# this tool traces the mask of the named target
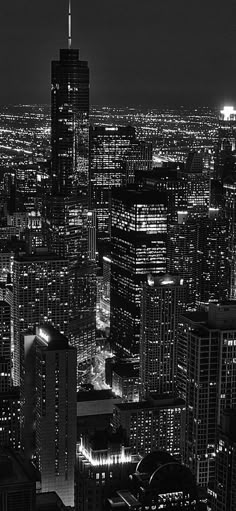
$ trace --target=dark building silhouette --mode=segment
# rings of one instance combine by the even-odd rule
[[[52,157],[52,188],[53,194],[62,194],[66,197],[74,194],[74,187],[79,182],[85,186],[84,194],[87,195],[88,170],[88,166],[81,168],[80,158],[87,160],[88,140],[89,93],[89,73],[88,62],[79,60],[79,50],[70,48],[60,50],[60,61],[52,61],[51,84],[51,135]]]
[[[213,505],[213,511],[233,511],[236,506],[236,408],[225,410],[222,415],[221,422],[218,432],[217,439],[216,470],[215,493],[213,494],[215,497]]]
[[[236,234],[235,230],[236,220],[236,178],[233,177],[224,182],[225,215],[228,220],[229,224],[229,231],[228,246],[226,247],[226,251],[228,248],[228,253],[230,268],[230,298],[235,300],[236,294]]]
[[[177,462],[175,458],[163,451],[156,451],[145,456],[138,464],[135,472],[132,476],[132,492],[122,489],[116,492],[116,497],[108,499],[106,510],[113,510],[115,509],[122,510],[130,509],[142,511],[147,511],[163,509],[165,510],[174,509],[186,509],[190,511],[206,510],[206,506],[202,506],[199,498],[195,481],[193,475],[187,467]]]
[[[36,493],[36,483],[40,480],[40,476],[33,465],[29,462],[21,455],[13,450],[8,448],[0,448],[0,507],[1,511],[35,511]]]
[[[70,345],[67,338],[50,325],[42,325],[37,330],[36,335],[29,335],[24,337],[25,351],[25,379],[24,392],[25,398],[24,419],[24,437],[25,451],[29,457],[34,459],[41,473],[41,488],[43,492],[56,491],[63,502],[67,506],[74,506],[74,474],[76,443],[76,349]]]
[[[89,228],[88,221],[89,181],[89,74],[88,63],[80,60],[78,50],[70,48],[60,50],[60,60],[52,62],[51,122],[52,167],[51,172],[51,195],[48,199],[49,203],[48,213],[50,226],[49,241],[54,251],[59,255],[68,258],[69,329],[70,340],[77,349],[77,361],[78,365],[91,359],[95,346],[95,316],[96,282],[95,266],[91,260],[88,237]]]
[[[99,431],[95,431],[93,435],[82,435],[80,444],[77,449],[76,486],[76,502],[75,509],[79,511],[92,511],[94,510],[103,511],[105,500],[115,489],[121,485],[126,487],[129,486],[129,476],[133,471],[138,461],[139,457],[132,455],[124,432],[121,427],[115,434],[110,430]]]
[[[3,300],[0,303],[0,446],[9,446],[12,448],[17,450],[21,448],[21,430],[20,430],[22,419],[21,407],[22,403],[19,387],[13,386],[12,361],[13,338],[12,325],[12,306],[7,301]],[[4,297],[7,298],[6,288],[3,287],[1,290]]]

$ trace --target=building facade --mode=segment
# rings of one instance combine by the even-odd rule
[[[183,311],[185,302],[185,289],[183,279],[175,275],[164,274],[166,275],[155,276],[149,275],[146,282],[142,284],[141,297],[141,318],[140,341],[140,390],[141,398],[145,399],[150,393],[167,394],[174,394],[176,387],[177,349],[177,332],[179,316]]]
[[[74,476],[76,441],[76,349],[69,344],[67,338],[51,326],[43,325],[38,328],[36,335],[25,336],[25,425],[24,429],[25,449],[29,457],[33,457],[41,474],[41,492],[56,491],[63,502],[66,506],[74,506]]]
[[[141,283],[149,273],[165,273],[166,269],[167,210],[167,203],[166,194],[150,190],[131,187],[129,188],[116,190],[112,199],[112,223],[111,246],[111,337],[113,350],[126,356],[139,354]]]

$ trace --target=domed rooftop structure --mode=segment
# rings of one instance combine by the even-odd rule
[[[158,467],[169,462],[173,461],[173,457],[168,453],[163,451],[155,451],[146,455],[138,464],[136,470],[136,472],[143,473],[148,473],[152,474]]]
[[[191,503],[195,505],[197,497],[197,489],[194,477],[189,469],[180,463],[167,452],[157,451],[146,455],[138,464],[133,479],[139,495],[141,489],[143,504],[147,504],[150,500],[156,503],[160,501],[161,496],[166,495],[168,496],[167,500],[171,500],[171,496],[173,493],[173,499],[177,498],[183,507],[190,506],[189,509],[195,509],[195,507],[191,507]]]

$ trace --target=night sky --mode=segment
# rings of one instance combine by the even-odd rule
[[[145,106],[207,104],[216,106],[225,102],[236,102],[236,0],[72,0],[73,22],[73,47],[79,47],[81,59],[88,59],[91,72],[91,103],[101,105],[110,105]],[[1,68],[0,97],[0,104],[17,103],[50,103],[50,62],[58,57],[58,49],[66,46],[67,24],[66,13],[68,0],[1,0],[0,13],[0,64]]]

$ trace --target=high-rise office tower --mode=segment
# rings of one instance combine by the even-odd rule
[[[142,284],[141,293],[141,318],[140,341],[140,388],[141,398],[146,398],[150,393],[167,394],[174,394],[176,390],[177,347],[177,331],[179,316],[183,311],[185,300],[185,289],[183,280],[177,276],[166,274],[167,275],[155,276],[149,275],[146,282]]]
[[[167,227],[167,200],[166,193],[132,187],[125,189],[116,189],[112,198],[112,222],[111,245],[111,332],[112,346],[120,353],[124,355],[134,355],[139,353],[141,283],[149,273],[166,273],[166,249]]]
[[[215,492],[213,494],[215,497],[212,509],[215,511],[233,511],[236,507],[236,408],[232,409],[228,409],[223,412],[220,425],[217,436],[216,472],[215,486],[214,488]]]
[[[7,389],[0,389],[0,446],[8,446],[14,449],[19,450],[22,446],[21,428],[22,420],[22,403],[20,395],[20,388],[10,385],[12,386]],[[0,370],[2,375],[5,372],[6,375],[9,368],[3,365],[0,358]]]
[[[101,277],[101,281],[100,292],[97,301],[97,322],[103,330],[110,329],[110,289],[111,267],[111,261],[110,257],[104,255],[102,261],[102,267],[103,273]],[[98,285],[96,289],[99,289]]]
[[[131,402],[135,402],[139,401],[139,389],[140,385],[139,372],[138,364],[139,366],[139,361],[134,359],[123,359],[120,361],[114,361],[111,365],[111,388],[113,393],[117,396],[121,397],[123,401]]]
[[[10,388],[12,380],[11,374],[12,366],[12,358],[13,336],[12,319],[11,308],[10,304],[2,300],[0,303],[0,351],[1,365],[4,370],[0,372],[0,391],[6,391]]]
[[[67,258],[69,262],[68,268],[69,316],[69,338],[77,348],[78,363],[85,361],[91,357],[95,343],[95,321],[96,279],[94,263],[89,260],[88,239],[88,210],[89,188],[89,72],[88,63],[79,59],[79,50],[71,48],[71,12],[69,12],[69,27],[68,48],[60,50],[60,61],[52,61],[51,112],[51,134],[52,154],[51,187],[50,205],[48,209],[50,228],[50,239],[53,250],[59,255]]]
[[[195,475],[199,484],[206,487],[214,479],[216,448],[216,428],[220,421],[221,415],[226,408],[236,407],[236,388],[235,384],[236,374],[236,344],[235,340],[236,330],[236,302],[209,303],[209,312],[197,312],[185,313],[180,319],[178,339],[178,368],[177,379],[179,391],[182,398],[186,400],[186,447],[185,460]]]
[[[164,165],[163,167],[159,168],[155,168],[150,172],[141,173],[140,177],[145,185],[145,187],[151,188],[159,191],[163,191],[167,193],[168,217],[169,221],[169,226],[177,222],[179,217],[180,213],[185,213],[185,217],[187,213],[187,181],[185,177],[175,166]]]
[[[229,220],[222,215],[220,211],[210,208],[208,215],[196,218],[187,217],[183,223],[172,224],[169,229],[169,234],[167,248],[167,263],[168,271],[182,275],[187,285],[186,292],[186,304],[188,308],[194,309],[201,303],[207,303],[213,300],[224,300],[229,298],[230,294],[230,274],[231,270],[229,262],[229,257],[230,229]]]
[[[18,164],[15,173],[16,200],[16,211],[41,211],[42,207],[42,195],[43,187],[42,172],[40,168],[40,164],[34,164],[36,165],[28,164]]]
[[[56,250],[70,257],[75,262],[81,262],[86,256],[87,247],[86,230],[86,215],[88,206],[89,154],[89,72],[88,63],[79,59],[79,50],[71,48],[71,38],[69,33],[68,49],[60,50],[60,61],[52,61],[51,88],[51,136],[52,158],[51,180],[52,202],[51,210],[52,218],[52,240]],[[71,23],[71,13],[69,13],[69,23]]]
[[[209,216],[200,218],[198,222],[199,227],[195,226],[198,233],[198,240],[196,248],[197,253],[196,264],[196,294],[197,302],[204,303],[216,300],[225,300],[230,298],[230,275],[231,269],[229,261],[230,227],[229,219],[220,214],[220,210],[215,210],[209,209]]]
[[[40,251],[34,254],[21,253],[15,256],[13,268],[14,323],[13,370],[14,383],[19,386],[23,371],[22,335],[26,333],[33,333],[36,326],[45,321],[50,322],[62,332],[67,333],[69,328],[68,323],[69,300],[68,281],[68,261],[46,251]]]
[[[186,168],[186,172],[189,173],[193,174],[194,173],[202,173],[203,169],[203,153],[201,152],[194,151],[190,151],[187,158],[185,168]]]
[[[70,345],[66,337],[50,326],[44,325],[38,328],[36,335],[25,336],[25,428],[24,432],[25,442],[25,447],[28,456],[33,456],[41,473],[41,492],[56,491],[65,505],[74,507],[74,474],[76,443],[76,349]]]
[[[111,232],[111,191],[113,187],[120,187],[124,186],[128,183],[134,182],[136,170],[148,170],[151,166],[151,146],[136,139],[135,130],[132,126],[108,127],[100,126],[90,127],[90,185],[91,207],[97,210],[97,234],[98,242],[109,241]]]
[[[76,511],[91,511],[95,510],[100,511],[104,511],[104,501],[117,487],[120,484],[125,486],[129,485],[129,475],[133,472],[139,457],[132,455],[124,430],[121,429],[115,433],[108,430],[101,430],[89,435],[83,435],[80,442],[77,446],[76,475],[76,496],[75,507]]]
[[[0,254],[0,279],[1,283],[7,283],[12,276],[12,271],[14,256],[14,252],[12,251],[8,248],[3,246],[1,251]]]
[[[236,110],[231,106],[225,106],[223,110],[220,111],[219,121],[218,138],[215,151],[215,157],[214,176],[218,181],[223,181],[234,174],[236,169],[235,165],[236,161],[235,157],[236,143]]]
[[[19,388],[12,385],[12,355],[13,339],[12,314],[11,305],[5,301],[1,300],[0,303],[0,445],[7,445],[18,450],[21,446],[20,430],[21,418],[20,411],[21,405]]]
[[[225,208],[225,213],[229,223],[228,253],[230,266],[230,298],[235,300],[236,296],[236,179],[235,177],[231,179],[224,182]]]
[[[196,305],[196,277],[199,255],[198,247],[199,241],[199,224],[193,219],[188,219],[183,215],[179,215],[179,222],[171,224],[169,227],[169,233],[167,241],[167,271],[172,274],[178,274],[182,276],[186,285],[186,306],[191,309],[195,309]]]
[[[168,193],[168,203],[169,215],[171,223],[178,221],[178,214],[186,212],[193,217],[199,217],[207,211],[209,204],[209,178],[207,174],[203,172],[202,156],[201,153],[194,152],[190,153],[185,168],[183,165],[179,166],[167,164],[160,168],[155,168],[151,174],[143,175],[143,179],[146,184],[159,190],[166,190]]]
[[[193,152],[189,154],[184,171],[179,173],[186,180],[187,186],[187,208],[188,214],[194,217],[198,218],[205,214],[209,207],[210,196],[209,183],[209,176],[204,173],[203,172],[202,158],[201,154]]]
[[[115,429],[123,428],[126,432],[128,438],[132,453],[141,455],[143,456],[149,452],[163,450],[170,453],[179,460],[183,459],[184,441],[185,409],[185,403],[183,399],[171,397],[167,395],[161,397],[153,395],[146,400],[142,400],[138,402],[134,402],[115,404],[113,414],[113,425]]]

